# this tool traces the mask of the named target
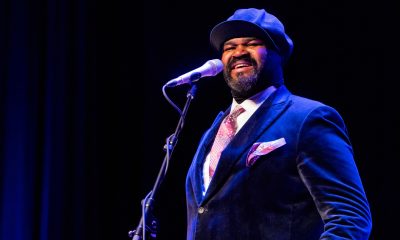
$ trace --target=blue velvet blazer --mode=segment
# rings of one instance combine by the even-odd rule
[[[281,86],[265,101],[240,130],[222,153],[216,172],[205,195],[202,194],[203,188],[202,172],[203,164],[223,117],[228,114],[228,110],[219,114],[212,125],[203,136],[188,172],[186,180],[187,220],[187,240],[283,240],[352,239],[363,240],[368,239],[372,225],[370,209],[356,165],[350,140],[343,120],[336,110],[319,102],[293,95],[289,92],[285,86]],[[257,142],[268,142],[284,138],[285,144],[259,157],[251,164],[247,163],[250,149]]]

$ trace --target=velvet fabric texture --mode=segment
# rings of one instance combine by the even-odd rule
[[[215,174],[205,195],[202,194],[203,188],[202,168],[206,156],[209,151],[221,121],[228,114],[228,110],[218,115],[211,127],[203,136],[187,175],[186,182],[187,214],[187,240],[285,240],[350,239],[365,240],[369,237],[372,224],[369,206],[355,162],[351,145],[344,121],[336,110],[319,102],[300,97],[290,93],[285,86],[281,86],[264,102],[241,129],[222,153]],[[246,166],[247,154],[255,142],[268,142],[284,138],[285,144],[259,157],[250,165]]]

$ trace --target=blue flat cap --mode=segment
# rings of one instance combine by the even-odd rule
[[[264,40],[268,46],[274,48],[282,57],[285,63],[291,54],[293,49],[293,43],[290,37],[285,32],[284,25],[273,15],[267,12],[264,9],[248,8],[246,9],[239,9],[235,11],[233,15],[226,20],[218,24],[211,30],[210,37],[211,45],[218,51],[222,51],[222,47],[225,41],[233,38],[242,37],[256,37]]]

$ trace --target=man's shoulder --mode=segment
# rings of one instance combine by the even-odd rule
[[[309,111],[316,108],[324,107],[331,108],[331,107],[321,101],[320,101],[293,93],[286,87],[287,86],[281,85],[275,92],[271,100],[274,104],[286,103],[290,103],[289,104],[293,110],[293,108],[300,110]]]
[[[321,101],[320,101],[302,96],[292,94],[290,97],[292,111],[298,113],[302,113],[302,115],[309,115],[314,112],[317,116],[322,114],[323,115],[328,115],[340,117],[340,113],[333,107]]]
[[[310,107],[314,107],[327,106],[326,104],[318,100],[302,96],[297,95],[292,93],[290,98],[291,100],[294,104],[301,105]]]
[[[322,101],[317,100],[312,98],[302,96],[294,94],[291,94],[289,98],[293,107],[296,108],[308,111],[312,111],[316,109],[325,109],[331,111],[337,112],[337,111],[334,107],[327,104]]]

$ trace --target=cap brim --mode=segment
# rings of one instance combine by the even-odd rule
[[[279,50],[273,40],[270,36],[267,31],[255,24],[251,23],[247,21],[239,20],[230,20],[221,23],[215,26],[211,31],[210,36],[210,40],[211,44],[217,51],[221,51],[224,43],[228,40],[233,38],[244,37],[255,37],[263,40],[272,47],[273,47],[277,50]]]

